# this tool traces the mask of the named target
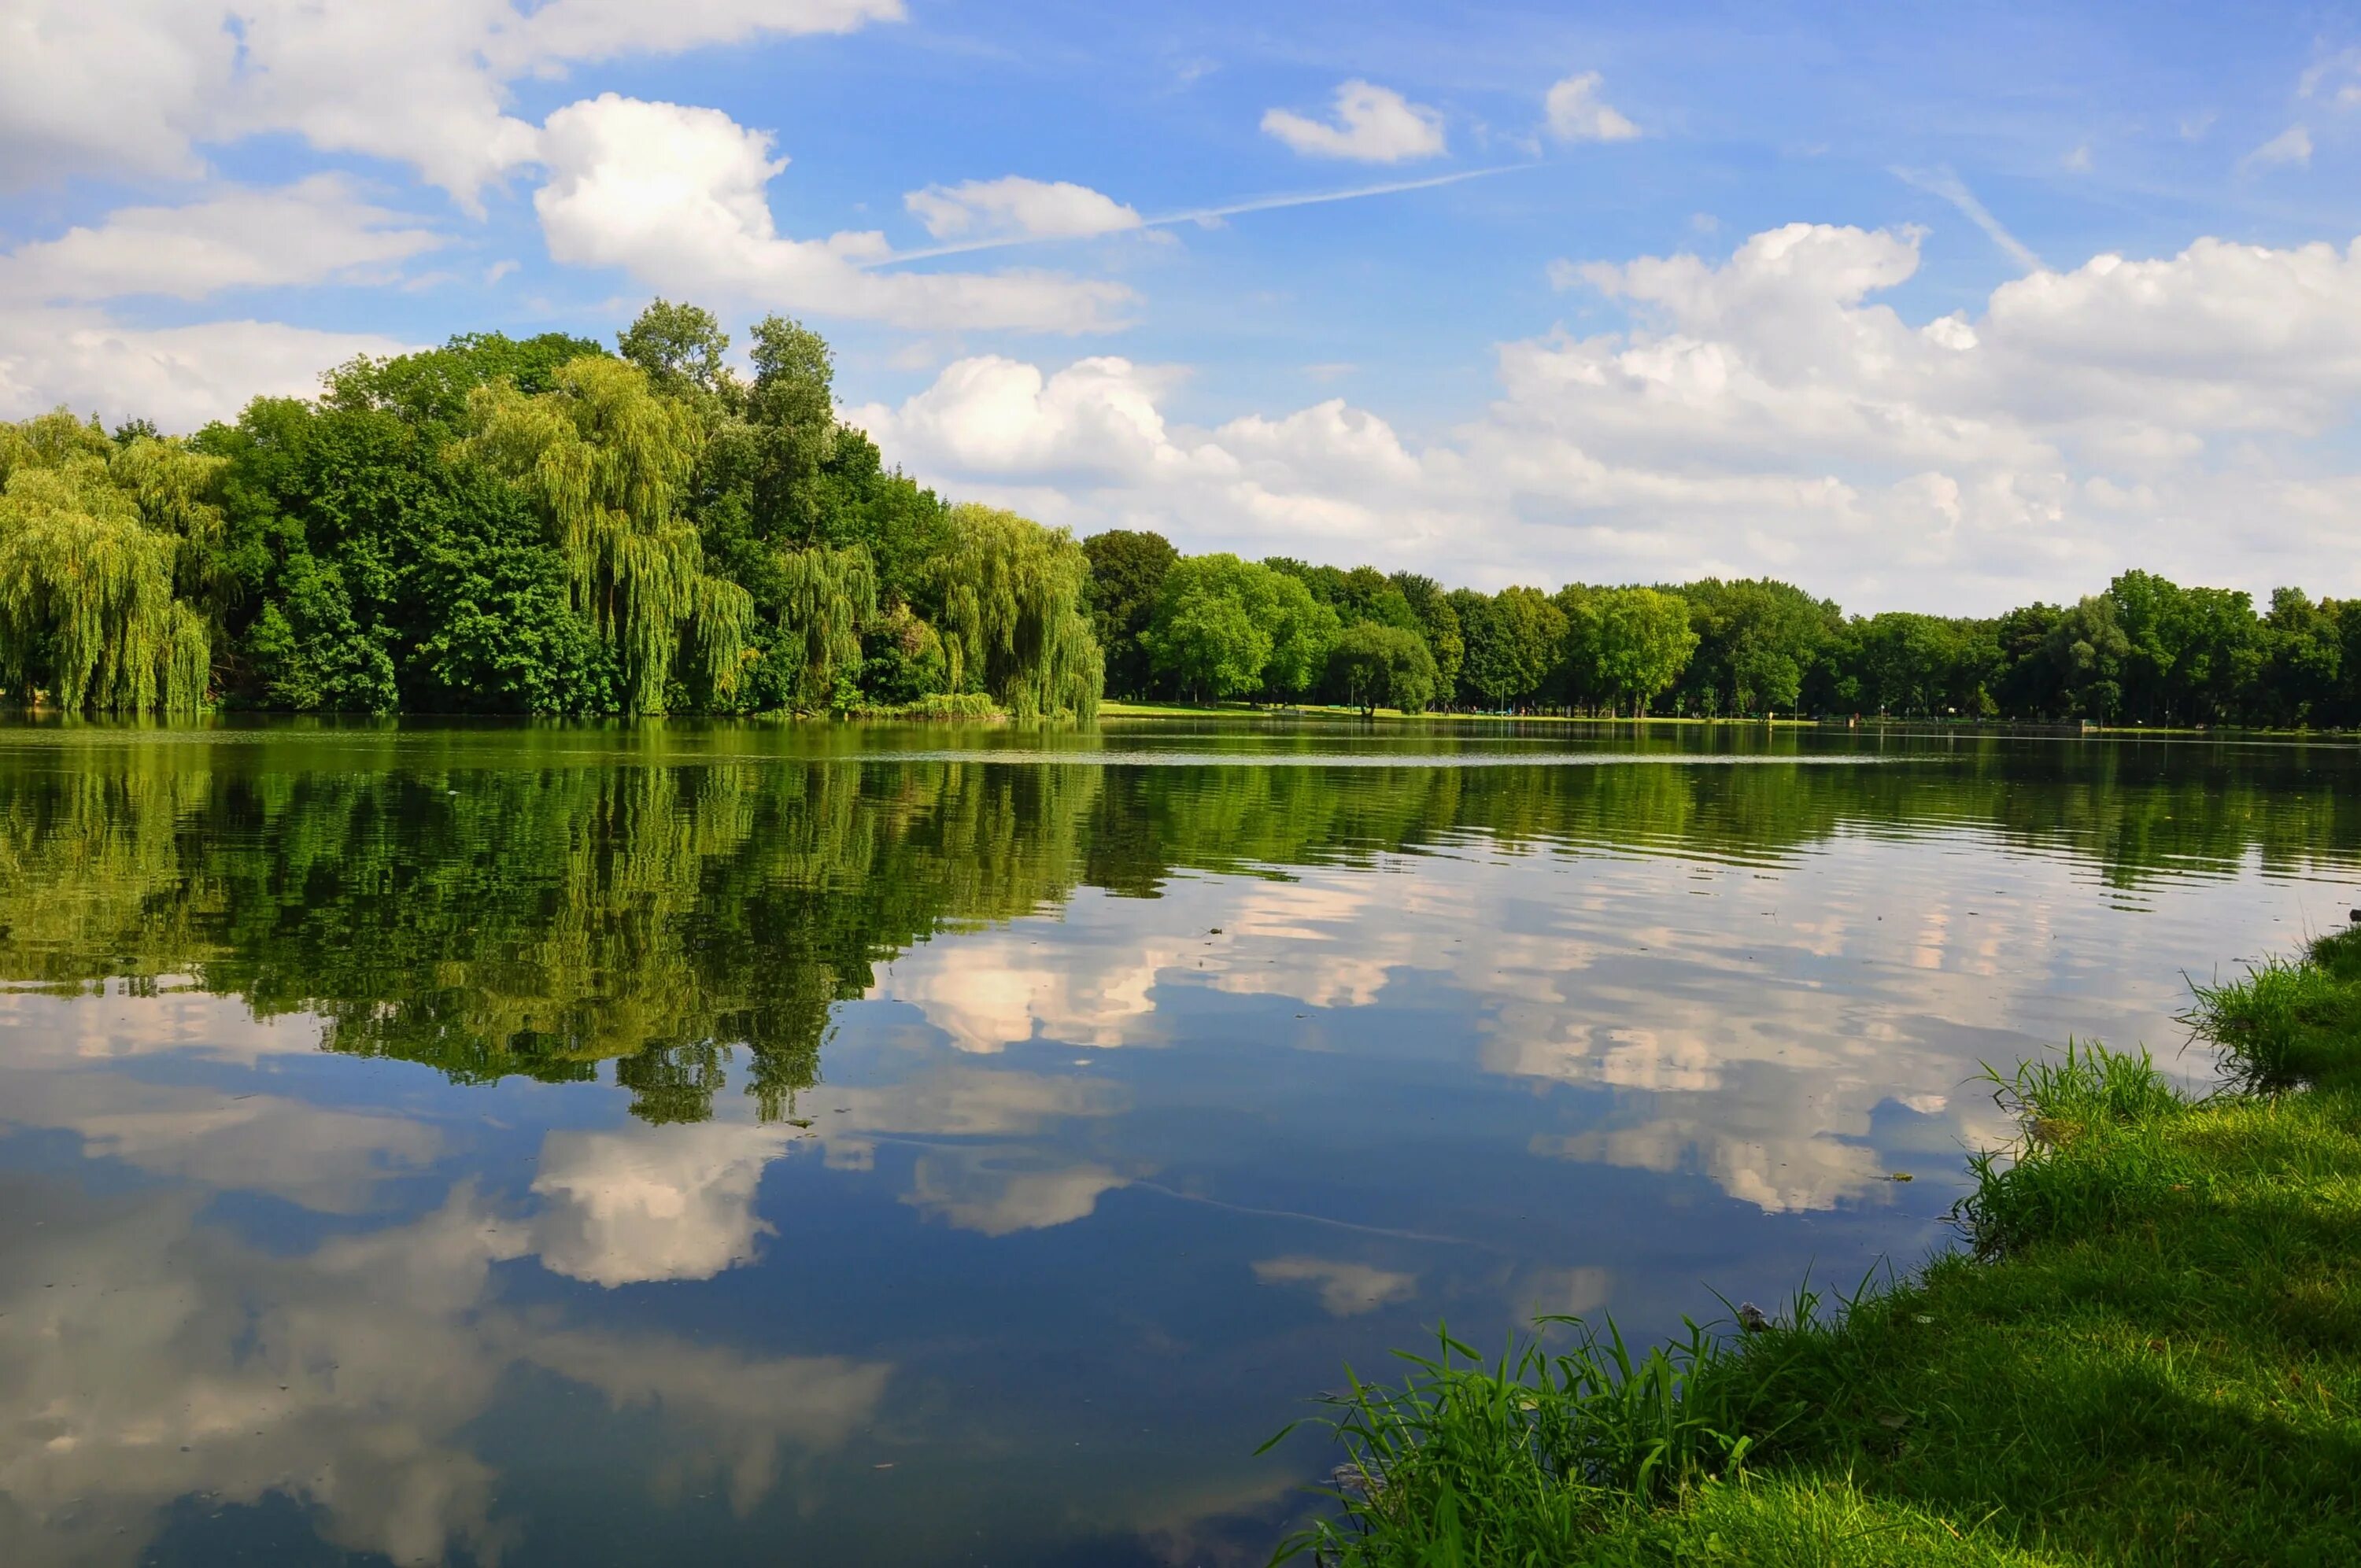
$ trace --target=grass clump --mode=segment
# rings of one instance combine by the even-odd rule
[[[2361,927],[2355,927],[2319,940],[2298,960],[2272,958],[2249,967],[2243,979],[2224,984],[2192,986],[2196,1003],[2188,1018],[2199,1033],[2221,1045],[2228,1074],[2238,1088],[2250,1092],[2278,1093],[2302,1085],[2351,1085],[2361,1078]]]
[[[1334,1488],[1333,1510],[1282,1550],[1335,1564],[1646,1563],[2346,1563],[2361,1562],[2361,935],[2341,934],[2223,986],[2199,987],[2191,1022],[2222,1050],[2226,1088],[2199,1102],[2179,1094],[2146,1055],[2084,1044],[1992,1080],[2024,1135],[1971,1163],[1978,1185],[1959,1212],[1967,1245],[1908,1279],[1862,1290],[1825,1312],[1808,1293],[1761,1330],[1720,1338],[1693,1325],[1674,1346],[1633,1356],[1610,1327],[1553,1356],[1533,1346],[1483,1365],[1448,1340],[1441,1358],[1415,1358],[1400,1387],[1355,1387],[1336,1424],[1362,1484]]]
[[[1442,1330],[1436,1355],[1401,1354],[1413,1370],[1400,1386],[1372,1385],[1355,1378],[1330,1424],[1350,1457],[1333,1477],[1342,1521],[1320,1521],[1282,1547],[1280,1561],[1310,1552],[1319,1563],[1561,1563],[1597,1536],[1603,1521],[1633,1504],[1675,1500],[1701,1484],[1741,1468],[1752,1440],[1714,1427],[1690,1387],[1727,1358],[1721,1341],[1692,1321],[1685,1340],[1635,1355],[1610,1321],[1601,1332],[1577,1318],[1541,1319],[1574,1331],[1572,1347],[1552,1353],[1536,1338],[1513,1344],[1491,1363]]]

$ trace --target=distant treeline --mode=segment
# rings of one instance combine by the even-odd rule
[[[568,335],[463,334],[441,349],[337,367],[318,400],[263,399],[187,438],[58,412],[0,428],[0,697],[75,712],[193,712],[211,706],[292,711],[597,714],[913,711],[1090,716],[1101,696],[1334,702],[1356,707],[1732,716],[1802,712],[2177,724],[2361,725],[2361,605],[2279,588],[2260,615],[2247,595],[2125,573],[2099,596],[1978,620],[1894,613],[1861,618],[1775,580],[1471,592],[1414,574],[1180,554],[1159,534],[1115,530],[1082,542],[1004,510],[948,502],[890,466],[866,433],[836,421],[829,346],[797,323],[773,316],[752,328],[750,378],[726,367],[727,336],[708,312],[658,301],[607,347]]]
[[[1856,617],[1784,581],[1709,579],[1653,587],[1512,587],[1487,595],[1408,573],[1316,565],[1280,556],[1254,564],[1225,554],[1183,557],[1158,534],[1116,530],[1082,541],[1093,565],[1092,611],[1106,655],[1108,696],[1128,698],[1306,700],[1370,707],[1716,717],[1793,713],[2197,725],[2353,726],[2361,723],[2361,600],[2313,599],[2298,587],[2279,588],[2263,614],[2245,591],[2181,587],[2144,571],[2125,572],[2103,592],[2063,606],[2037,603],[1988,619],[1895,612]]]

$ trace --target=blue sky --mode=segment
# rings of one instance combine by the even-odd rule
[[[2242,587],[2361,591],[2353,411],[2361,392],[2361,270],[2353,165],[2361,130],[2361,17],[2254,6],[1122,6],[903,0],[436,0],[425,5],[15,0],[0,60],[0,413],[71,404],[187,427],[262,391],[303,391],[328,363],[479,329],[609,335],[653,293],[698,300],[736,327],[773,309],[804,317],[837,344],[844,409],[930,483],[1075,527],[1159,526],[1184,545],[1409,565],[1481,584],[1775,572],[1863,608],[1971,609],[2089,591],[2128,564]]]

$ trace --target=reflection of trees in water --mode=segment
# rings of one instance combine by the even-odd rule
[[[742,1051],[764,1116],[814,1079],[832,1003],[869,989],[873,963],[946,924],[1005,919],[1065,898],[1098,770],[941,764],[588,768],[532,773],[252,774],[192,768],[0,774],[0,965],[10,977],[54,984],[181,971],[262,1013],[319,1012],[331,1049],[426,1062],[459,1080],[587,1079],[609,1057],[642,1114],[659,1122],[702,1119],[732,1057]]]
[[[2088,859],[2118,888],[2169,875],[2228,873],[2252,855],[2282,872],[2351,856],[2361,825],[2338,782],[2350,756],[2323,749],[2058,745],[1973,737],[1883,766],[1139,767],[1036,762],[807,761],[731,752],[690,762],[642,736],[522,731],[514,739],[407,737],[401,747],[142,743],[25,748],[0,757],[0,975],[45,986],[188,972],[263,1013],[318,1012],[332,1049],[425,1062],[463,1081],[588,1079],[605,1058],[650,1121],[701,1120],[741,1059],[765,1118],[815,1080],[833,1004],[869,990],[876,962],[928,936],[1056,906],[1081,882],[1148,896],[1178,870],[1259,872],[1479,845],[1492,851],[1601,850],[1763,861],[1846,834],[1991,833],[2022,848]]]
[[[1939,750],[1905,753],[1876,765],[1683,765],[1430,768],[1114,769],[1093,813],[1086,882],[1126,893],[1151,894],[1163,877],[1182,867],[1249,871],[1446,849],[1462,839],[1491,849],[1663,853],[1701,860],[1773,861],[1845,833],[1888,836],[1953,830],[1998,834],[2018,847],[2092,862],[2111,884],[2130,889],[2164,875],[2229,873],[2255,853],[2272,873],[2349,862],[2361,844],[2361,797],[2337,784],[2357,769],[2350,749],[2083,745],[1970,736]]]

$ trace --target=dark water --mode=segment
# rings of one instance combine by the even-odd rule
[[[1649,1334],[1742,1296],[1766,1301],[1941,1245],[1965,1150],[2000,1133],[1974,1072],[2081,1034],[2177,1051],[2183,980],[2343,919],[2361,879],[2361,759],[2341,747],[1710,732],[1110,726],[1094,734],[774,728],[0,729],[0,1562],[59,1563],[1259,1563],[1331,1457],[1315,1439],[1252,1453],[1312,1394],[1442,1321],[1489,1343],[1535,1311],[1604,1311]]]

